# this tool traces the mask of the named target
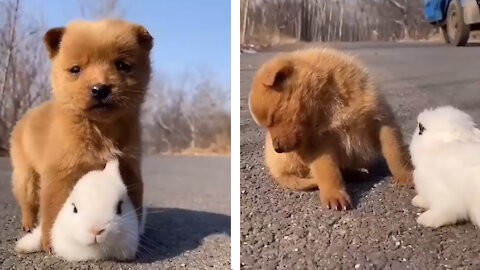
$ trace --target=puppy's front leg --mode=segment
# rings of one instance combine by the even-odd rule
[[[137,212],[138,219],[141,223],[142,218],[143,196],[143,183],[141,175],[140,165],[140,161],[138,159],[125,157],[125,158],[119,158],[121,175],[125,185],[127,186],[128,195],[132,202]]]
[[[43,250],[49,253],[53,252],[52,251],[51,246],[51,231],[54,222],[60,210],[67,199],[71,189],[71,185],[68,179],[56,178],[48,178],[44,182],[48,181],[48,183],[42,183],[41,189],[40,200],[40,205],[42,228],[42,246]]]
[[[413,176],[412,175],[412,167],[408,153],[408,152],[404,144],[397,126],[392,123],[386,123],[381,126],[379,132],[379,138],[383,155],[387,162],[389,168],[393,176],[394,180],[397,184],[404,185],[408,185],[412,183]]]
[[[22,220],[22,229],[25,231],[30,232],[36,227],[39,205],[39,201],[38,197],[39,193],[38,186],[38,174],[31,169],[27,170],[18,166],[13,170],[12,190],[15,197],[19,203],[21,208]]]
[[[346,191],[338,163],[338,158],[334,149],[327,148],[329,149],[324,149],[320,155],[310,163],[310,168],[312,173],[318,184],[322,206],[332,209],[341,210],[346,210],[351,208],[351,201],[349,196]]]

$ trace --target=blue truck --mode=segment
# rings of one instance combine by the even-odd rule
[[[424,8],[426,20],[430,23],[441,28],[441,29],[445,42],[457,46],[464,46],[467,42],[469,37],[470,31],[480,30],[480,0],[425,0],[425,4]]]

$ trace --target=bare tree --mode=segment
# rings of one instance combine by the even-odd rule
[[[79,3],[81,15],[85,18],[90,19],[99,19],[107,17],[112,17],[119,18],[124,17],[125,11],[120,0],[78,0],[78,5]]]
[[[394,7],[398,9],[401,13],[401,18],[393,21],[398,24],[403,28],[403,37],[408,39],[409,37],[408,24],[408,6],[406,2],[403,5],[399,2],[395,0],[388,0],[389,3]]]
[[[7,15],[10,15],[7,21],[9,30],[8,37],[6,37],[4,42],[6,49],[6,65],[3,71],[3,78],[2,82],[4,82],[1,91],[0,101],[2,104],[2,109],[4,108],[3,106],[6,88],[7,84],[6,85],[7,78],[11,69],[12,56],[14,48],[16,31],[17,21],[19,10],[19,0],[16,0],[8,9]],[[9,21],[12,20],[11,25]],[[14,17],[12,18],[10,19],[10,17]]]
[[[242,33],[245,33],[242,39],[243,45],[252,43],[263,45],[271,45],[277,42],[293,40],[312,41],[356,41],[379,40],[418,39],[428,38],[433,33],[433,28],[425,21],[423,13],[423,0],[364,0],[360,1],[340,0],[264,0],[250,1],[247,6],[246,0],[243,0],[243,25]]]
[[[22,11],[21,0],[9,0],[0,5],[0,27],[0,125],[0,152],[7,151],[10,134],[15,124],[26,111],[31,107],[45,100],[49,97],[50,88],[48,82],[48,63],[47,56],[42,43],[37,41],[42,40],[42,36],[45,30],[41,18],[36,18]]]
[[[247,19],[249,6],[249,0],[247,0],[243,2],[245,2],[245,5],[243,15],[242,32],[241,38],[241,42],[244,43],[245,39],[245,35]]]
[[[207,149],[213,147],[223,148],[220,152],[230,151],[230,114],[227,105],[230,97],[228,91],[215,82],[211,74],[189,72],[177,79],[168,79],[165,75],[153,83],[150,95],[147,100],[146,109],[148,113],[144,119],[146,128],[145,137],[147,148],[155,152],[181,152],[187,149]]]

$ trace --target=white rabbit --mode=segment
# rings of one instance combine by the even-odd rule
[[[469,115],[451,106],[446,106],[433,109],[426,110],[419,114],[417,126],[410,145],[410,150],[414,167],[414,183],[417,194],[412,201],[413,205],[427,210],[418,217],[417,222],[424,226],[436,228],[444,225],[457,223],[462,220],[470,220],[475,226],[480,226],[480,132]]]
[[[51,234],[53,251],[58,256],[74,261],[96,259],[113,259],[126,260],[134,258],[139,244],[139,237],[143,230],[146,213],[144,208],[142,223],[140,227],[134,207],[127,194],[127,190],[120,176],[118,160],[113,160],[108,162],[103,171],[92,171],[83,176],[74,187],[69,197],[60,211],[54,223]],[[21,253],[37,252],[41,250],[41,230],[40,226],[19,240],[14,251]]]

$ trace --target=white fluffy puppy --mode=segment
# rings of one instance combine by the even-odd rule
[[[412,203],[415,206],[428,209],[418,217],[417,222],[424,226],[436,228],[448,224],[453,224],[462,220],[471,220],[473,224],[480,226],[480,132],[469,115],[451,106],[447,106],[423,111],[418,117],[418,123],[410,145],[410,150],[414,167],[414,184],[418,195],[413,198]]]

